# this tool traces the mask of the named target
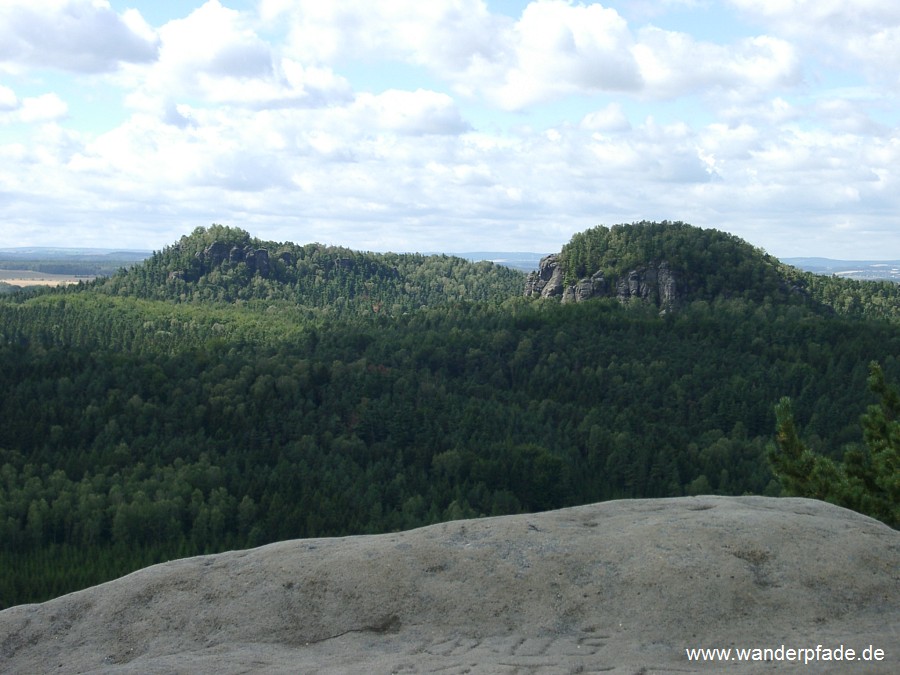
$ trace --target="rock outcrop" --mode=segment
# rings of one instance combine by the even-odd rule
[[[452,522],[394,534],[281,542],[256,549],[174,561],[147,568],[116,581],[40,604],[15,607],[0,612],[0,672],[192,673],[292,672],[459,673],[719,672],[727,668],[742,673],[894,673],[900,656],[900,577],[900,532],[859,514],[814,500],[753,497],[697,497],[609,502],[544,513]],[[883,649],[882,661],[692,662],[685,653],[688,648],[813,648]]]
[[[667,262],[663,261],[657,265],[645,266],[632,271],[625,277],[619,279],[616,285],[616,296],[623,302],[633,299],[638,299],[651,302],[662,308],[671,308],[679,301],[676,277],[670,268]]]
[[[560,297],[563,293],[563,271],[559,263],[559,256],[554,253],[541,259],[538,271],[530,273],[526,280],[525,297],[537,296],[542,297]]]
[[[224,242],[217,241],[210,244],[202,251],[197,253],[196,257],[200,262],[205,272],[220,266],[223,262],[227,261],[233,264],[245,263],[252,273],[258,273],[263,277],[268,277],[270,273],[270,263],[268,250],[264,248],[257,249],[248,245],[242,247],[236,245],[232,246]]]
[[[636,299],[654,304],[663,311],[676,307],[681,300],[677,275],[666,261],[648,264],[634,269],[622,277],[606,279],[602,271],[598,271],[588,278],[584,278],[571,285],[564,284],[564,273],[557,254],[553,254],[541,259],[538,271],[530,273],[526,280],[524,295],[528,297],[560,298],[562,302],[580,302],[600,297],[614,297],[624,303]]]
[[[196,255],[200,260],[211,268],[219,266],[223,262],[228,259],[232,248],[226,243],[216,241],[207,246],[202,252]]]

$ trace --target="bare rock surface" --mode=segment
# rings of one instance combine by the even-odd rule
[[[804,499],[698,497],[608,502],[544,513],[451,522],[395,534],[287,541],[255,549],[173,561],[142,570],[117,580],[37,605],[23,605],[0,612],[0,671],[14,673],[661,673],[715,672],[900,673],[900,533],[874,520],[828,504]],[[688,661],[685,648],[779,648],[873,648],[885,651],[883,661],[700,663]]]

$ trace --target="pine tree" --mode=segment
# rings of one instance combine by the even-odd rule
[[[776,446],[769,447],[768,458],[774,472],[787,492],[794,495],[819,499],[852,509],[879,519],[895,528],[900,527],[900,393],[886,383],[880,364],[872,362],[869,368],[869,385],[871,390],[880,396],[880,404],[870,406],[862,418],[865,446],[853,447],[846,452],[842,462],[836,462],[809,449],[800,439],[795,423],[790,399],[784,396],[776,406]]]

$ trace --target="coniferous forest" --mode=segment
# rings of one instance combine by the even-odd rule
[[[611,288],[637,268],[664,262],[675,280],[678,301],[664,309],[640,298],[598,297],[578,303],[523,295],[526,275],[497,265],[452,257],[357,252],[337,247],[260,241],[243,230],[216,225],[199,229],[130,269],[77,286],[24,291],[0,297],[0,609],[76,590],[163,560],[296,538],[386,532],[459,518],[543,510],[610,499],[705,494],[783,494],[769,462],[776,434],[776,404],[787,396],[805,448],[833,462],[858,455],[864,434],[860,419],[878,399],[869,388],[870,362],[877,362],[887,382],[900,382],[900,286],[887,282],[864,282],[806,274],[725,233],[666,222],[600,227],[575,235],[559,254],[562,278],[570,285],[602,273]]]

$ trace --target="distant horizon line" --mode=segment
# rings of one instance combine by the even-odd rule
[[[149,256],[162,249],[142,248],[108,247],[48,246],[16,246],[12,247],[0,247],[0,253],[19,253],[31,251],[81,252],[83,254],[97,254],[108,255],[114,253],[145,254]],[[395,250],[375,251],[367,248],[370,252],[381,253],[401,253],[428,255],[455,255],[459,256],[474,255],[509,255],[539,257],[550,255],[559,251],[549,253],[536,251],[500,250],[443,251],[439,250],[418,251],[410,250],[403,251]],[[835,263],[900,263],[900,258],[834,258],[817,255],[799,255],[781,257],[770,253],[781,261],[825,261]],[[327,246],[335,244],[322,244]],[[352,248],[341,245],[346,248]]]

